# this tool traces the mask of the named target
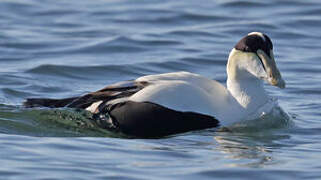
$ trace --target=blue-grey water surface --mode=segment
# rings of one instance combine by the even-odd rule
[[[81,0],[1,0],[0,5],[0,173],[0,179],[125,179],[290,179],[321,179],[321,2],[316,0],[251,1],[223,0],[180,1],[158,0]],[[102,129],[86,124],[87,113],[70,109],[25,109],[21,106],[24,99],[28,97],[43,97],[60,98],[83,94],[103,87],[108,84],[119,81],[133,79],[144,75],[185,70],[200,74],[224,83],[226,79],[225,67],[229,51],[240,38],[251,31],[261,31],[269,35],[274,43],[277,64],[288,86],[283,91],[274,87],[266,86],[269,93],[279,98],[280,106],[289,114],[294,125],[290,127],[263,127],[255,129],[232,132],[218,132],[214,130],[206,130],[186,133],[159,139],[133,139],[123,138]]]

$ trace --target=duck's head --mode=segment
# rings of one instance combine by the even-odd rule
[[[240,40],[235,46],[230,53],[227,67],[228,79],[240,80],[246,78],[256,78],[264,80],[270,84],[277,87],[281,88],[285,88],[285,81],[283,80],[274,60],[273,45],[271,39],[265,34],[258,32],[252,32],[247,35]]]

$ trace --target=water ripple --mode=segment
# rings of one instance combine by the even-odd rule
[[[157,179],[193,179],[202,178],[237,179],[241,177],[253,178],[278,179],[318,179],[320,168],[320,83],[320,50],[321,46],[320,19],[321,2],[313,0],[273,0],[266,2],[243,0],[161,1],[137,0],[82,1],[72,0],[53,1],[45,0],[2,0],[0,4],[0,133],[1,163],[7,166],[0,166],[0,179],[7,179],[80,179]],[[271,129],[267,132],[256,129],[251,132],[218,132],[214,129],[187,133],[161,139],[140,140],[123,139],[116,135],[95,128],[91,129],[88,115],[72,109],[23,109],[20,104],[28,97],[43,97],[60,98],[78,95],[101,88],[108,84],[120,81],[133,79],[145,75],[183,70],[201,74],[225,83],[226,77],[226,61],[230,50],[241,37],[252,31],[261,31],[267,33],[272,39],[278,66],[288,86],[284,91],[266,85],[268,93],[279,96],[279,103],[285,111],[289,111],[296,126],[291,128]]]

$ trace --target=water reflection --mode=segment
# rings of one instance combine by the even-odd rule
[[[264,131],[254,133],[252,132],[218,132],[214,137],[215,141],[218,142],[217,149],[226,155],[225,157],[234,160],[229,162],[228,166],[236,167],[260,167],[281,162],[277,158],[273,156],[273,152],[283,147],[280,141],[286,139],[290,139],[290,135],[283,135],[277,130],[274,131],[270,130],[262,130]]]

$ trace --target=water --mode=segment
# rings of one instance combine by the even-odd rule
[[[157,0],[120,1],[86,0],[82,1],[68,0],[53,1],[39,0],[2,0],[0,4],[0,147],[0,179],[197,179],[320,179],[321,157],[321,105],[320,101],[321,85],[321,65],[319,61],[321,57],[321,2],[313,0],[302,1],[298,0],[260,2],[228,0],[177,1]],[[263,123],[255,127],[241,127],[231,132],[207,130],[186,133],[159,139],[129,139],[98,128],[90,123],[88,113],[66,109],[50,110],[46,109],[26,110],[20,106],[26,97],[52,97],[57,98],[79,95],[101,88],[108,84],[123,80],[134,79],[143,75],[184,70],[204,75],[224,83],[226,79],[225,66],[229,51],[241,37],[251,31],[261,31],[266,33],[273,39],[277,64],[287,84],[287,88],[282,90],[266,85],[268,92],[278,98],[280,106],[291,116],[292,126],[274,126]]]

